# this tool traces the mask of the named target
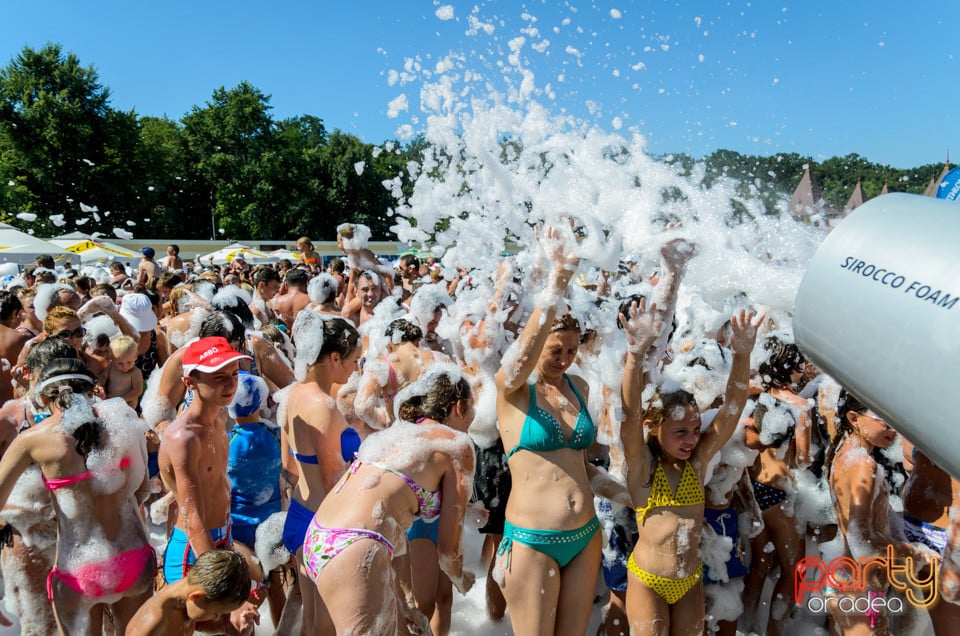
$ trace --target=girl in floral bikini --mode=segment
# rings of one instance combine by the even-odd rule
[[[437,365],[398,395],[401,418],[420,422],[401,421],[366,438],[352,466],[322,502],[307,531],[303,549],[303,562],[320,596],[313,626],[317,634],[400,634],[400,612],[430,633],[424,616],[416,614],[410,603],[398,598],[396,580],[391,563],[394,554],[405,550],[406,531],[416,519],[438,519],[438,546],[440,567],[462,594],[473,586],[473,574],[464,570],[460,539],[467,502],[471,490],[474,461],[472,442],[465,432],[473,417],[473,401],[469,385],[454,365]]]
[[[660,333],[662,322],[654,305],[648,310],[643,302],[630,308],[630,317],[620,316],[627,333],[628,349],[622,397],[624,416],[621,433],[627,464],[627,485],[636,508],[639,539],[628,561],[629,576],[626,603],[632,634],[699,634],[703,633],[704,603],[699,545],[704,521],[704,498],[702,485],[707,465],[734,432],[747,397],[751,351],[755,343],[757,327],[764,319],[742,309],[731,320],[734,357],[722,405],[709,428],[701,435],[700,413],[693,396],[678,387],[660,386],[643,410],[642,403],[644,356]],[[648,440],[644,440],[644,428],[649,430]]]

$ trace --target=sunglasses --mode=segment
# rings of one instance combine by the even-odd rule
[[[83,327],[79,327],[74,330],[64,330],[57,333],[54,337],[64,340],[69,340],[73,338],[81,338],[85,335],[86,331]]]

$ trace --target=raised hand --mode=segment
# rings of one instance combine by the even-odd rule
[[[554,267],[554,272],[558,274],[562,274],[566,271],[568,277],[571,276],[579,264],[579,257],[574,253],[568,250],[566,237],[562,230],[555,226],[549,226],[544,229],[541,240],[544,250]]]
[[[626,334],[628,349],[631,353],[644,353],[653,343],[662,330],[663,324],[662,316],[657,307],[656,303],[651,303],[648,311],[646,298],[642,298],[638,301],[633,301],[628,310],[628,317],[621,313],[619,315],[620,322],[623,326]]]
[[[662,257],[668,268],[677,271],[681,270],[691,258],[699,254],[699,247],[694,243],[689,242],[682,238],[676,238],[665,243],[661,248],[660,252]]]
[[[755,345],[758,328],[765,318],[764,314],[758,314],[755,312],[742,309],[732,315],[731,324],[733,334],[732,336],[731,347],[735,353],[750,353]]]

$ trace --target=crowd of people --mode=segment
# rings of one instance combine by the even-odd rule
[[[623,258],[618,271],[600,271],[578,258],[576,235],[565,225],[542,227],[537,244],[491,263],[453,263],[408,252],[392,265],[367,250],[368,228],[346,223],[337,229],[342,256],[325,263],[306,236],[298,241],[299,260],[251,266],[240,255],[225,266],[183,260],[174,244],[162,259],[145,247],[139,263],[75,269],[45,259],[0,282],[0,516],[5,606],[24,634],[125,634],[254,633],[266,612],[277,634],[448,634],[456,598],[482,577],[488,619],[519,635],[584,634],[599,614],[598,635],[781,633],[800,625],[827,627],[837,634],[904,633],[929,625],[935,634],[953,634],[960,615],[960,512],[959,484],[853,395],[815,367],[793,342],[788,316],[742,295],[728,298],[723,311],[692,311],[680,291],[696,246],[667,232],[655,264]],[[471,518],[483,539],[482,568],[475,573],[464,557],[464,535]]]

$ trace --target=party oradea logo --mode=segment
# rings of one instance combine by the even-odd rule
[[[813,613],[824,613],[834,606],[841,612],[874,615],[881,613],[900,614],[904,608],[904,597],[911,606],[920,609],[927,609],[935,603],[938,597],[938,567],[934,563],[925,578],[920,578],[919,573],[926,564],[922,563],[915,567],[913,559],[908,557],[899,562],[894,557],[893,545],[887,545],[886,556],[862,557],[857,560],[844,555],[827,561],[815,556],[806,556],[795,566],[795,602],[799,607],[803,602],[805,593],[810,593],[805,606]],[[875,568],[892,587],[902,593],[903,598],[898,595],[887,596],[869,589],[868,581]]]

